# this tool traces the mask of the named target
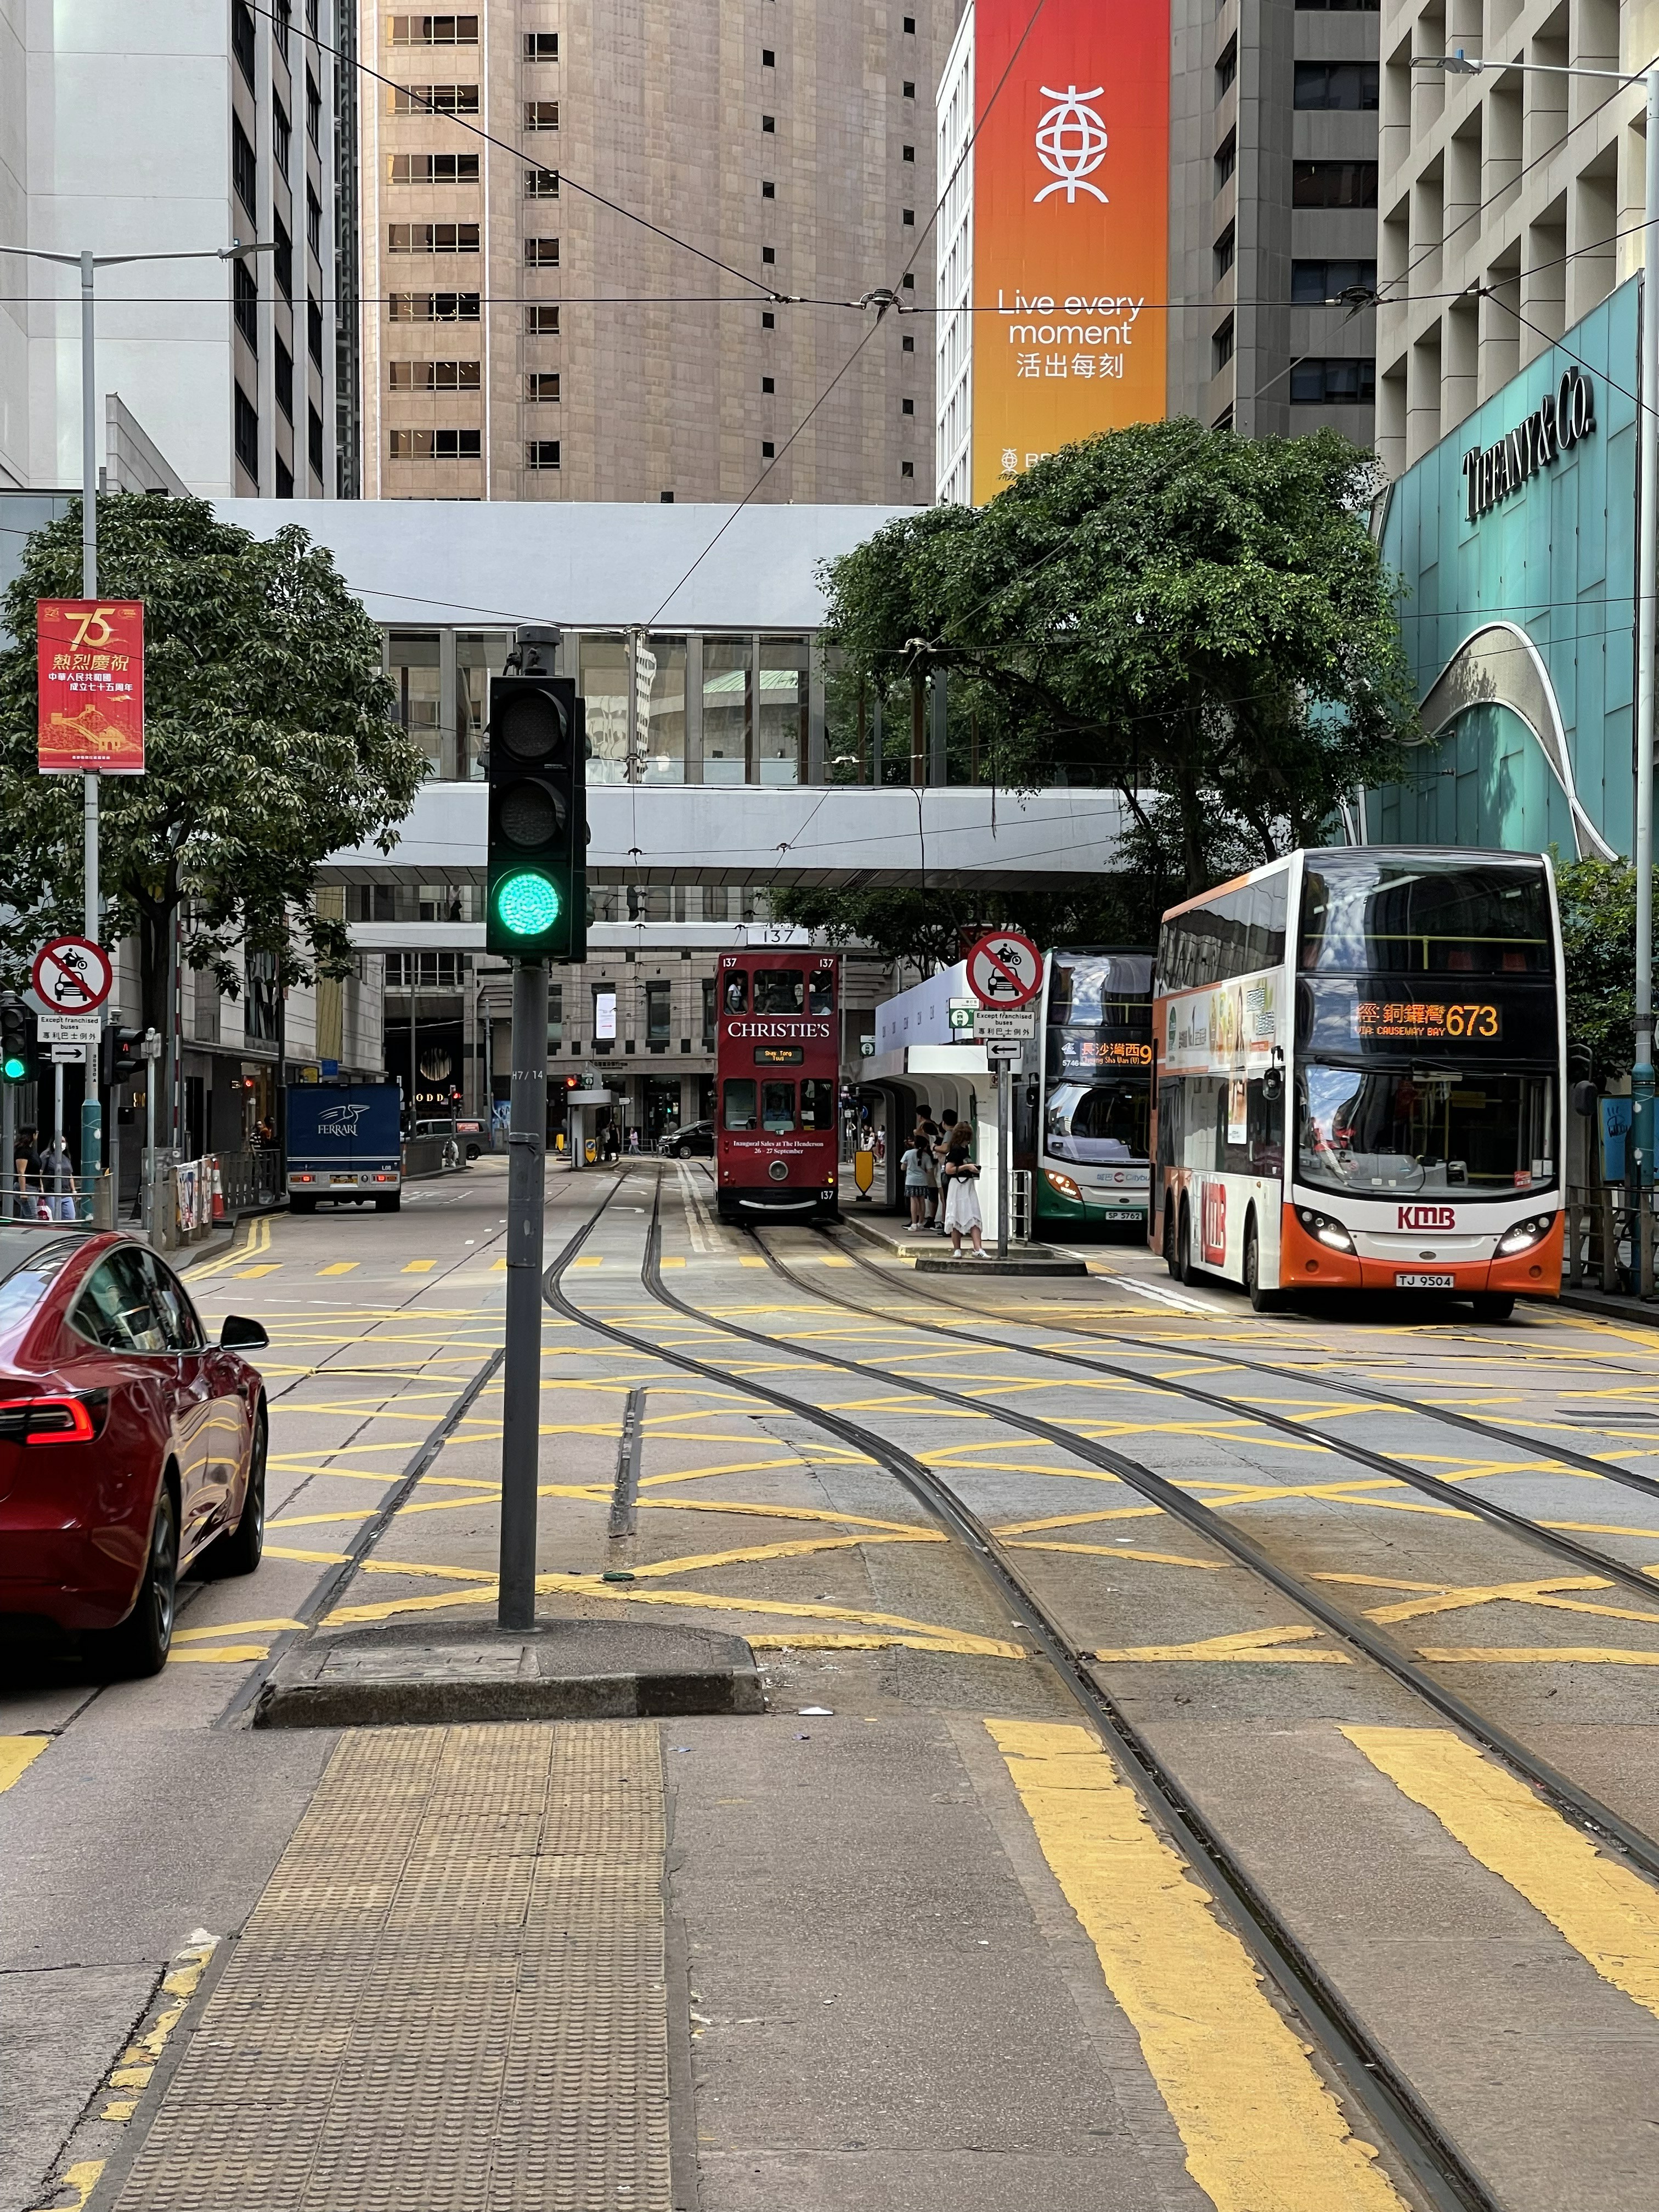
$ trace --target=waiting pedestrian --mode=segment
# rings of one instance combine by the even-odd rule
[[[945,1217],[947,1194],[945,1180],[945,1168],[951,1151],[959,1141],[967,1146],[970,1141],[967,1124],[959,1121],[954,1110],[947,1109],[941,1115],[939,1127],[933,1143],[936,1177],[939,1192],[936,1224],[937,1233],[942,1237],[946,1233]]]
[[[971,1237],[972,1257],[984,1259],[981,1238],[982,1223],[976,1188],[980,1170],[969,1158],[966,1145],[958,1141],[947,1156],[945,1170],[946,1190],[945,1224],[951,1240],[952,1257],[960,1258],[963,1234]]]
[[[908,1201],[911,1229],[920,1231],[925,1225],[927,1204],[933,1188],[930,1178],[931,1156],[925,1139],[918,1133],[902,1155],[901,1162],[906,1196]]]
[[[35,1211],[37,1218],[43,1220],[74,1220],[76,1217],[73,1192],[73,1163],[63,1137],[55,1135],[43,1146],[34,1162],[40,1196]]]

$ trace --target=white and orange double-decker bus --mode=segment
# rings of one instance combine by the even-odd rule
[[[1553,872],[1546,857],[1448,848],[1361,847],[1300,850],[1170,911],[1163,919],[1154,987],[1155,1105],[1151,1241],[1180,1281],[1212,1274],[1244,1285],[1259,1311],[1302,1291],[1361,1289],[1472,1299],[1478,1318],[1506,1319],[1517,1295],[1557,1296],[1560,1288],[1565,1030],[1560,933]]]

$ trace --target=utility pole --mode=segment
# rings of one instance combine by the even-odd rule
[[[530,1630],[535,1624],[536,1540],[539,1453],[544,1150],[545,1146],[548,973],[543,960],[518,960],[514,966],[508,1178],[508,1215],[503,1394],[499,1623],[503,1629]]]

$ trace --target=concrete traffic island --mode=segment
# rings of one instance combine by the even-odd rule
[[[947,1251],[920,1253],[914,1261],[915,1272],[934,1273],[954,1273],[1028,1277],[1083,1277],[1088,1273],[1087,1263],[1079,1258],[1036,1249],[1018,1253],[1012,1251],[1000,1259],[989,1249],[977,1261],[965,1249],[959,1257]]]
[[[313,1636],[286,1655],[261,1692],[252,1719],[255,1729],[363,1727],[553,1719],[614,1719],[765,1711],[761,1680],[750,1647],[741,1638],[692,1627],[568,1619],[547,1620],[529,1632],[504,1632],[492,1623],[397,1624]]]

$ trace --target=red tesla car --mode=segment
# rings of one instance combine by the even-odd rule
[[[261,1376],[239,1353],[269,1342],[259,1322],[229,1316],[212,1346],[180,1280],[149,1248],[122,1236],[0,1223],[0,1638],[14,1648],[76,1637],[97,1672],[109,1676],[154,1674],[164,1663],[172,1641],[177,1578],[186,1570],[213,1576],[252,1573],[262,1556],[268,1423]]]

